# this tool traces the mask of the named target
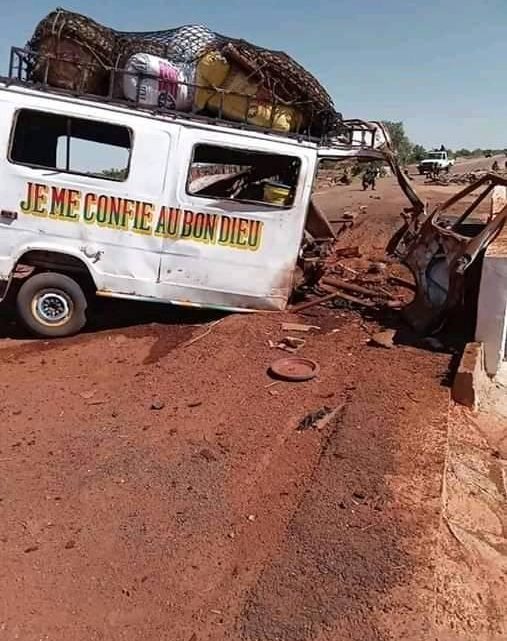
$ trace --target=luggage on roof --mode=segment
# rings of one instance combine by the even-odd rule
[[[140,104],[208,114],[234,121],[243,121],[262,127],[288,132],[304,132],[319,136],[333,129],[342,118],[335,111],[331,98],[316,78],[285,53],[262,48],[240,39],[223,36],[201,25],[188,25],[167,30],[147,32],[121,32],[104,26],[85,16],[57,8],[40,22],[28,44],[29,49],[38,54],[30,70],[30,79],[64,89],[97,95],[107,96],[111,90],[111,71],[117,71],[113,89],[115,97],[134,100]]]

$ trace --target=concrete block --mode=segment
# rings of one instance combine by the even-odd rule
[[[483,347],[482,343],[475,342],[467,344],[463,353],[461,361],[452,386],[452,397],[454,401],[473,409],[477,410],[481,402],[481,398],[486,392],[490,385],[490,381],[484,369],[484,360]]]
[[[486,370],[490,377],[495,377],[505,359],[505,349],[507,333],[507,227],[504,228],[501,233],[488,247],[483,262],[479,295],[475,339],[484,344],[484,356]]]

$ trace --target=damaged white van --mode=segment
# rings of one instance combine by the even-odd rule
[[[385,132],[376,124],[344,121],[343,134],[325,147],[310,139],[184,115],[159,113],[38,88],[6,78],[0,82],[0,299],[15,295],[18,316],[34,335],[57,338],[79,332],[85,324],[89,297],[94,295],[234,310],[281,310],[286,306],[304,258],[305,227],[314,238],[329,233],[329,227],[311,206],[312,185],[321,158],[385,159]]]

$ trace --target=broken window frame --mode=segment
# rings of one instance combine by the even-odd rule
[[[293,208],[297,199],[301,183],[301,177],[302,159],[298,156],[294,156],[252,149],[236,147],[232,145],[221,145],[214,142],[198,142],[193,145],[185,186],[185,193],[189,196],[207,200],[228,201],[232,202],[265,207],[269,209],[280,210],[289,210]],[[284,158],[298,163],[296,180],[294,184],[290,185],[292,194],[289,203],[285,205],[281,205],[263,200],[240,198],[234,198],[227,196],[218,196],[198,193],[189,191],[192,168],[201,161],[195,161],[197,149],[200,147],[208,147],[217,150],[229,151],[237,154]],[[236,165],[235,163],[225,162],[214,164],[233,165],[240,167],[248,165]],[[247,172],[238,172],[238,177]],[[255,166],[253,163],[248,167],[252,168]]]
[[[7,156],[8,161],[12,164],[37,169],[47,170],[56,174],[60,173],[95,178],[115,182],[125,182],[128,178],[130,173],[134,140],[134,133],[131,128],[123,124],[107,122],[60,113],[48,112],[36,109],[24,107],[15,112],[12,125]],[[128,154],[126,166],[118,169],[125,172],[122,177],[114,177],[107,174],[75,170],[69,167],[70,159],[70,144],[72,136],[72,121],[88,123],[96,128],[101,126],[115,128],[127,134],[129,143],[128,147],[121,145],[115,145],[109,142],[103,142],[95,138],[73,137],[75,139],[99,144],[103,144],[126,150]],[[54,165],[37,163],[16,159],[13,155],[15,148],[20,116],[25,113],[52,118],[65,119],[65,134],[58,133],[55,137],[55,158]],[[58,142],[63,134],[66,138],[66,151],[65,168],[57,167],[57,154]],[[111,167],[110,169],[119,170]]]

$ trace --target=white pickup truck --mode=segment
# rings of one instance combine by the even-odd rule
[[[447,151],[433,151],[428,154],[428,157],[419,162],[418,168],[419,174],[438,173],[441,171],[448,173],[450,169],[454,164],[454,159],[449,158]]]

